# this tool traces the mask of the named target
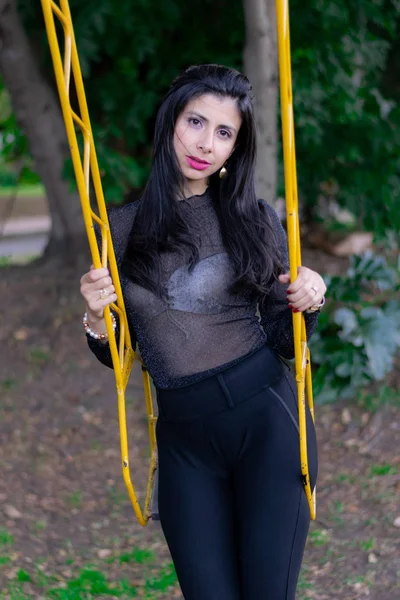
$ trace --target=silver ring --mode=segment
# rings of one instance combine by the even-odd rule
[[[109,294],[108,290],[104,288],[103,287],[100,291],[100,299],[102,299],[106,298]]]
[[[315,294],[319,293],[318,292],[318,290],[313,286],[311,286],[311,289],[314,290]]]

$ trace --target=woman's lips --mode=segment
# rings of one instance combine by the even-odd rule
[[[210,166],[210,164],[206,162],[201,162],[192,157],[187,157],[187,161],[190,167],[191,166],[193,169],[197,170],[202,171],[206,169]]]

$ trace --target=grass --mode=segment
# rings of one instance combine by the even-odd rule
[[[346,483],[353,484],[356,482],[357,478],[354,474],[350,473],[342,472],[343,473],[339,473],[334,477],[334,481],[339,484],[342,483]]]
[[[5,530],[0,530],[0,545],[9,545],[14,543],[14,537]]]
[[[155,575],[147,576],[144,572],[144,577],[139,589],[126,578],[115,579],[111,581],[107,574],[92,565],[87,565],[69,578],[64,578],[61,582],[59,577],[44,574],[40,569],[40,565],[36,565],[36,573],[29,573],[22,569],[17,570],[13,579],[8,583],[7,589],[3,589],[0,593],[0,600],[24,600],[31,597],[23,584],[28,583],[35,586],[46,599],[53,600],[90,600],[98,598],[119,598],[126,600],[139,597],[145,600],[154,600],[167,592],[170,587],[177,585],[177,578],[172,562],[160,566]],[[129,555],[141,565],[146,561],[150,560],[155,563],[156,557],[144,550],[136,549]],[[120,555],[120,562],[124,562],[122,559],[124,555]]]
[[[48,351],[38,347],[39,348],[33,348],[30,352],[30,360],[31,362],[36,364],[43,365],[49,361],[50,359],[50,354]]]
[[[309,600],[308,591],[313,589],[313,584],[309,582],[307,577],[308,575],[308,570],[307,566],[303,564],[300,573],[297,586],[297,591],[299,595],[299,600]]]
[[[106,487],[106,491],[108,492],[109,496],[109,500],[111,504],[113,507],[121,505],[122,506],[125,504],[126,500],[126,494],[125,490],[121,491],[115,485],[111,485]]]
[[[43,185],[39,184],[32,184],[30,185],[24,185],[17,189],[17,197],[40,197],[45,195],[45,190]],[[15,187],[0,187],[0,197],[8,197],[15,193]]]
[[[321,529],[314,529],[314,530],[310,532],[309,536],[310,542],[313,545],[318,547],[327,544],[327,543],[329,539],[329,534],[327,530]]]
[[[367,552],[373,549],[375,545],[375,540],[374,538],[370,538],[367,540],[362,540],[360,543],[360,549],[366,552]]]
[[[381,465],[375,464],[370,466],[369,475],[370,477],[379,476],[392,475],[396,475],[398,471],[396,467],[389,464],[383,464]]]
[[[342,517],[344,510],[343,502],[336,500],[338,501],[331,502],[329,506],[330,506],[330,517],[332,521],[333,522],[337,525],[339,526],[343,525],[343,517]]]
[[[18,381],[14,378],[6,378],[2,380],[0,380],[0,386],[2,387],[4,391],[8,391],[17,387],[18,383]],[[0,544],[1,542],[1,537],[0,538]],[[1,536],[1,532],[0,535]]]
[[[36,532],[44,531],[46,529],[47,525],[46,521],[42,520],[37,520],[33,525],[32,530]]]
[[[359,391],[357,401],[359,406],[369,413],[374,414],[384,406],[400,406],[398,390],[386,385],[378,387],[380,388],[372,392],[363,389]]]
[[[68,496],[67,500],[70,505],[76,508],[77,508],[81,507],[82,503],[82,492],[80,491],[75,491]]]
[[[11,265],[12,261],[12,257],[10,256],[4,256],[0,257],[0,267],[7,267]]]
[[[137,563],[142,564],[149,561],[154,560],[154,552],[147,550],[143,550],[138,548],[133,550],[132,552],[121,554],[119,558],[119,563]]]

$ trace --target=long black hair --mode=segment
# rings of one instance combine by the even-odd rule
[[[254,174],[256,151],[256,132],[253,112],[251,84],[241,72],[219,65],[207,64],[189,67],[174,81],[159,109],[156,120],[152,168],[146,186],[139,202],[134,224],[130,233],[121,271],[133,281],[161,296],[163,292],[160,253],[164,251],[189,251],[189,270],[198,262],[200,241],[193,233],[181,208],[184,203],[178,201],[184,188],[184,176],[180,169],[174,148],[173,140],[176,121],[189,101],[210,93],[222,98],[228,97],[236,100],[242,121],[235,148],[226,165],[228,176],[221,180],[218,172],[210,176],[208,186],[220,223],[224,245],[232,261],[236,276],[232,291],[241,289],[266,294],[272,282],[282,270],[282,261],[276,237],[268,215],[257,200],[255,191]]]

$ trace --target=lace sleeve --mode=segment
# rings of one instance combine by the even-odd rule
[[[131,203],[123,207],[112,208],[108,212],[108,216],[118,270],[120,271],[121,265],[125,250],[130,230],[132,226],[137,209],[136,204]],[[90,349],[100,362],[109,368],[113,368],[111,353],[110,348],[108,343],[101,342],[86,334],[87,342]],[[95,223],[95,232],[99,248],[101,247],[101,236],[99,228]],[[131,340],[133,348],[136,349],[136,337],[131,327],[130,329]],[[119,338],[119,328],[118,317],[113,313],[117,321],[117,325],[115,333],[118,346]]]

